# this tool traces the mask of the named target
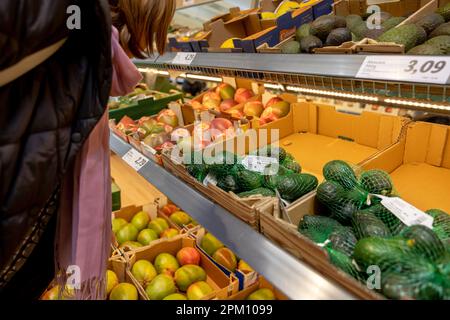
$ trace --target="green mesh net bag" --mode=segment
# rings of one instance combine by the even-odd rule
[[[362,188],[368,192],[372,194],[384,195],[386,196],[391,194],[394,188],[393,183],[388,173],[382,170],[373,169],[375,170],[369,170],[362,173],[359,179],[359,183]]]
[[[345,254],[340,251],[330,248],[326,248],[329,258],[330,263],[336,267],[354,278],[359,281],[364,281],[364,275],[359,271],[357,267],[353,262],[352,258]]]
[[[356,176],[355,172],[351,166],[345,162],[341,160],[335,160],[330,162],[329,162],[324,166],[323,171],[323,175],[327,181],[333,181],[337,183],[347,190],[350,190],[358,186],[358,180]]]
[[[444,245],[435,232],[427,227],[422,225],[414,225],[404,229],[400,234],[401,237],[407,240],[410,247],[416,255],[421,256],[429,260],[434,262],[438,260],[446,254],[446,249]]]
[[[325,243],[333,232],[337,229],[343,227],[340,223],[333,219],[328,217],[312,215],[305,215],[299,223],[298,228],[299,233],[305,236],[314,242],[320,244]]]
[[[443,300],[448,293],[448,279],[444,277],[430,261],[425,258],[415,258],[400,260],[397,263],[393,264],[382,273],[381,278],[382,293],[387,297],[391,299],[414,300]]]
[[[340,252],[350,257],[352,256],[357,242],[357,239],[351,227],[341,227],[335,229],[328,237],[329,242],[327,245],[327,247]]]
[[[361,212],[368,213],[372,214],[382,221],[389,229],[390,233],[393,235],[397,235],[407,226],[402,223],[400,219],[399,219],[385,207],[381,203],[377,203],[367,208],[362,210]]]
[[[432,216],[434,220],[433,223],[433,230],[437,235],[440,239],[448,245],[450,245],[450,215],[443,211],[438,209],[431,209],[427,211],[426,212],[426,213]]]
[[[361,239],[369,237],[377,237],[386,238],[391,237],[391,233],[389,229],[380,219],[370,212],[358,211],[353,215],[352,222],[353,228],[358,239]]]

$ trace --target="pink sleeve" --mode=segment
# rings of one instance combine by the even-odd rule
[[[136,67],[132,62],[120,45],[119,41],[119,37],[117,29],[113,27],[112,37],[111,41],[112,45],[112,55],[113,71],[112,86],[110,96],[122,96],[127,94],[133,91],[134,87],[142,80],[142,76]]]

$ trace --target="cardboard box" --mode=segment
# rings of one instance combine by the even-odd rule
[[[420,9],[423,4],[421,0],[399,0],[397,1],[384,1],[387,3],[381,3],[377,4],[383,12],[387,12],[395,16],[410,16],[415,12]],[[333,7],[335,15],[339,15],[346,16],[350,14],[355,14],[363,16],[367,14],[367,10],[369,7],[371,2],[367,0],[340,0],[335,3]]]
[[[449,196],[450,184],[450,127],[442,125],[422,122],[415,122],[408,125],[406,130],[406,134],[402,137],[401,142],[392,146],[383,152],[372,157],[362,164],[363,169],[381,169],[390,173],[392,179],[396,190],[403,199],[423,211],[434,208],[443,210],[450,214],[450,200]]]
[[[227,299],[228,300],[246,300],[249,295],[260,289],[266,288],[271,290],[274,293],[276,300],[289,300],[284,294],[267,281],[264,277],[260,276],[257,283],[255,283],[252,285],[232,296]]]
[[[146,300],[146,296],[145,291],[143,291],[138,282],[131,273],[126,267],[126,261],[124,257],[120,257],[116,256],[109,259],[107,269],[112,271],[118,276],[119,283],[129,283],[135,286],[138,292],[139,300]]]
[[[322,274],[331,280],[337,283],[359,298],[363,299],[376,300],[385,299],[374,291],[370,290],[355,279],[330,263],[327,252],[310,240],[299,233],[297,227],[302,217],[307,214],[317,214],[317,203],[315,200],[315,193],[312,193],[304,198],[302,202],[297,204],[295,212],[289,215],[291,222],[280,213],[277,203],[271,207],[269,206],[261,212],[260,219],[261,233],[300,260],[305,262]]]
[[[302,167],[304,172],[312,174],[322,180],[322,168],[329,161],[339,159],[355,164],[359,164],[385,149],[398,142],[402,128],[406,123],[406,119],[401,117],[382,115],[377,113],[367,112],[357,115],[338,112],[335,106],[305,101],[291,105],[291,112],[288,116],[263,126],[258,126],[258,122],[251,123],[253,128],[279,130],[279,146],[284,148],[288,152],[292,154]],[[266,143],[273,143],[277,141],[269,135]],[[262,147],[267,144],[258,142],[258,147]]]
[[[204,298],[204,300],[218,299],[220,300],[225,299],[238,292],[238,281],[236,277],[232,275],[228,276],[221,271],[204,253],[200,251],[201,259],[200,265],[205,271],[207,275],[207,279],[206,282],[215,290],[212,294]],[[153,244],[152,246],[131,252],[127,252],[128,260],[127,269],[130,269],[136,261],[144,259],[153,262],[157,255],[161,253],[168,253],[176,256],[177,252],[184,247],[196,247],[195,240],[185,235],[180,235],[180,236]],[[143,289],[142,286],[138,285]]]
[[[129,222],[130,222],[136,213],[143,211],[147,213],[151,221],[157,218],[162,218],[168,222],[169,228],[180,230],[177,225],[165,216],[161,215],[158,211],[158,205],[154,203],[143,206],[134,206],[134,205],[122,208],[121,210],[113,212],[112,215],[112,219],[116,218],[120,218],[124,219]],[[113,245],[116,249],[119,248],[119,244],[118,244],[115,236],[113,233]],[[131,250],[128,248],[124,248],[117,251],[115,255],[121,255],[120,252],[125,252]],[[158,239],[153,242],[162,241],[164,239]]]
[[[250,272],[245,272],[237,269],[233,272],[224,266],[217,262],[201,248],[201,243],[203,238],[206,233],[206,229],[202,228],[195,233],[195,237],[197,246],[197,249],[201,251],[216,265],[227,275],[234,275],[239,281],[239,291],[243,290],[253,285],[258,282],[258,277],[259,277],[258,273],[254,271]],[[236,257],[238,262],[241,260],[239,257]]]

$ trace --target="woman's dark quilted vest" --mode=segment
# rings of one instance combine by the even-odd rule
[[[69,38],[60,50],[43,63],[19,78],[0,88],[0,289],[24,263],[43,233],[49,219],[56,211],[55,201],[58,197],[58,187],[74,158],[82,145],[105,111],[111,85],[112,70],[111,63],[111,27],[109,7],[106,0],[77,1],[73,0],[2,0],[0,6],[0,70],[8,68],[27,56],[64,38]],[[73,4],[78,5],[81,13],[81,30],[69,30],[66,23],[69,16],[66,9]]]

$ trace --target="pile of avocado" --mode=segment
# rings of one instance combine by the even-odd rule
[[[348,41],[359,41],[365,38],[369,38],[382,42],[392,42],[404,45],[405,51],[409,54],[422,55],[450,55],[450,3],[435,12],[426,16],[413,24],[408,24],[396,27],[406,19],[405,17],[394,17],[390,14],[385,12],[381,13],[381,29],[369,29],[367,21],[372,20],[370,15],[363,17],[353,14],[346,17],[328,15],[320,17],[311,23],[305,24],[298,28],[296,34],[296,40],[285,43],[281,47],[282,53],[290,54],[303,53],[313,53],[315,49],[330,46],[339,46]]]

